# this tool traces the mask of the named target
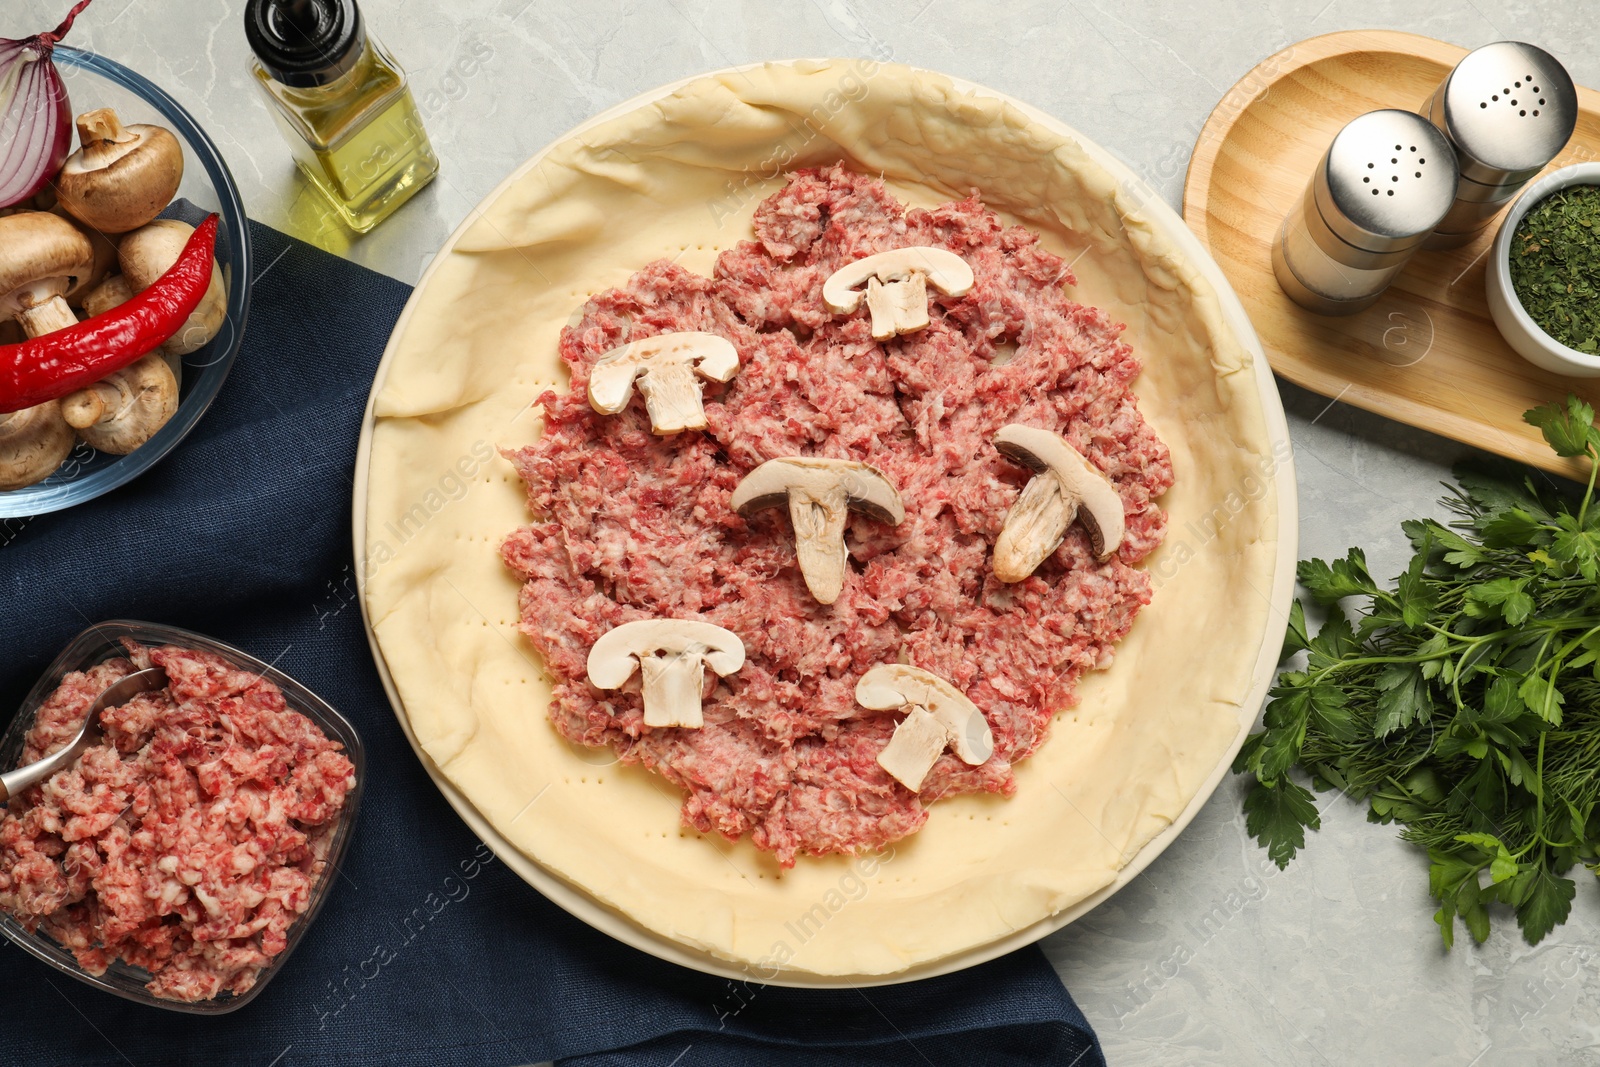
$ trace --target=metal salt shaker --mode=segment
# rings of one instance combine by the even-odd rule
[[[1454,204],[1425,247],[1448,248],[1467,243],[1488,224],[1524,185],[1562,151],[1575,129],[1578,105],[1573,82],[1560,62],[1539,47],[1521,42],[1501,41],[1480,47],[1463,58],[1420,110],[1447,136],[1457,157],[1460,177]]]
[[[1431,122],[1412,112],[1381,109],[1355,118],[1336,135],[1301,198],[1285,220],[1274,246],[1273,269],[1285,293],[1306,309],[1325,315],[1351,314],[1371,306],[1450,210],[1457,190],[1458,168],[1447,139]]]

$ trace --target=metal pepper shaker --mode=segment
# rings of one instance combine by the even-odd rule
[[[1431,122],[1412,112],[1381,109],[1355,118],[1336,135],[1300,199],[1281,227],[1273,252],[1274,271],[1286,295],[1308,310],[1327,315],[1350,314],[1370,307],[1449,211],[1457,189],[1458,169],[1447,139]]]
[[[1524,42],[1502,41],[1479,47],[1461,60],[1420,110],[1447,136],[1456,155],[1460,174],[1455,203],[1425,247],[1450,248],[1469,242],[1541,170],[1563,150],[1574,130],[1578,114],[1574,83],[1561,63],[1542,49]]]

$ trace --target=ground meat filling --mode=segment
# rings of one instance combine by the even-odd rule
[[[239,671],[211,653],[170,647],[144,648],[128,642],[129,655],[68,676],[39,710],[25,741],[23,763],[35,761],[72,740],[99,694],[129,673],[152,666],[165,667],[170,685],[102,713],[106,742],[85,752],[75,765],[13,799],[0,826],[0,908],[70,948],[85,971],[100,976],[117,958],[151,973],[146,989],[163,998],[189,1002],[250,990],[262,969],[286,947],[286,931],[308,907],[355,773],[352,763],[312,720],[288,707],[278,686],[252,672]]]
[[[755,237],[722,254],[710,279],[661,260],[591,300],[560,341],[571,392],[544,394],[545,432],[537,443],[509,455],[526,482],[535,522],[508,537],[502,555],[523,581],[520,624],[556,679],[550,714],[557,731],[576,743],[613,746],[624,762],[640,762],[687,790],[682,816],[695,830],[749,837],[788,867],[798,855],[873,849],[918,830],[933,800],[960,792],[1014,792],[1012,767],[1044,742],[1053,713],[1070,706],[1082,672],[1104,665],[1150,595],[1149,578],[1133,566],[1161,544],[1166,514],[1153,502],[1173,483],[1169,452],[1141,416],[1129,387],[1140,368],[1116,323],[1062,293],[1073,273],[1022,227],[1006,227],[974,197],[928,210],[906,210],[877,180],[835,168],[799,171],[755,212]],[[994,539],[1029,474],[995,452],[992,435],[1012,421],[1058,431],[1112,479],[1127,510],[1127,537],[1112,560],[1096,562],[1080,526],[1026,582],[1001,584],[989,565]],[[817,605],[800,575],[784,508],[741,519],[727,504],[736,483],[760,462],[789,454],[864,460],[884,472],[905,499],[906,521],[894,527],[857,515],[847,530],[852,564],[836,604]],[[699,619],[731,629],[746,643],[746,666],[708,691],[703,730],[645,728],[636,675],[626,689],[603,694],[586,683],[586,653],[606,629],[650,616]],[[613,346],[667,331],[709,331],[730,339],[741,353],[742,371],[728,385],[705,384],[708,432],[654,437],[641,399],[617,416],[596,415],[585,396],[594,361]],[[995,757],[974,768],[945,753],[914,795],[875,763],[899,716],[860,708],[852,697],[857,678],[874,665],[904,660],[949,679],[983,710],[995,733]],[[915,244],[948,248],[971,264],[977,283],[961,299],[932,294],[931,326],[883,344],[873,342],[865,309],[845,318],[827,312],[823,282],[838,267],[870,254]]]

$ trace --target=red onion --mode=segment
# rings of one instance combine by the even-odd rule
[[[55,177],[69,153],[73,126],[71,106],[65,86],[51,58],[56,43],[69,31],[76,17],[91,1],[80,0],[56,29],[21,40],[0,39],[0,209],[11,207],[34,196]]]

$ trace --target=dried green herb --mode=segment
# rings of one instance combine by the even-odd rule
[[[1545,333],[1566,346],[1588,354],[1600,352],[1600,185],[1576,185],[1557,191],[1539,202],[1525,214],[1514,236],[1510,253],[1510,269],[1514,290],[1527,313]]]

